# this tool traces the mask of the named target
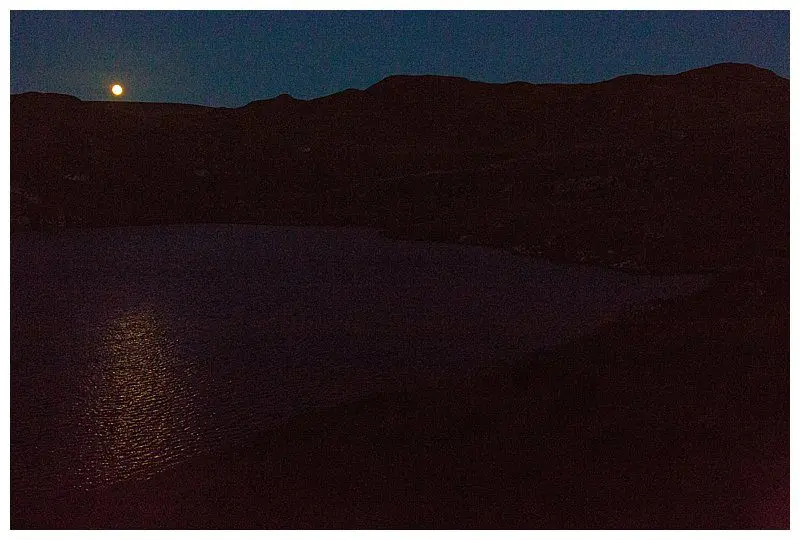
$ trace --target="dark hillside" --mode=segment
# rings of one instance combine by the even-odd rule
[[[21,193],[38,198],[40,206],[62,211],[67,227],[162,222],[218,221],[374,225],[411,237],[492,244],[576,260],[597,260],[644,269],[701,269],[740,263],[786,250],[788,235],[788,80],[749,65],[723,64],[671,76],[627,76],[592,85],[485,84],[451,77],[392,76],[363,91],[351,90],[306,102],[283,95],[232,110],[172,104],[85,102],[66,96],[38,94],[12,95],[12,221],[15,228],[42,221],[35,207],[27,211]]]

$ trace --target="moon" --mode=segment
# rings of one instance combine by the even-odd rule
[[[111,91],[113,95],[118,96],[122,95],[123,91],[123,87],[119,84],[115,84],[111,86]]]

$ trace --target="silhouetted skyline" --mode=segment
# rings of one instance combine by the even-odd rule
[[[233,107],[285,93],[301,99],[312,99],[350,88],[363,89],[392,74],[429,74],[458,76],[488,82],[591,83],[630,73],[667,74],[723,62],[750,63],[789,77],[788,39],[789,11],[733,12],[705,11],[684,12],[608,11],[604,12],[550,11],[474,12],[300,12],[296,11],[226,12],[14,11],[11,15],[11,92],[41,91],[70,94],[84,100],[113,99],[109,91],[111,83],[120,82],[127,87],[123,99],[138,101],[177,102]]]

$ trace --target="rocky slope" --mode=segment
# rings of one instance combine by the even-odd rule
[[[649,270],[697,270],[752,263],[753,259],[786,255],[788,247],[789,81],[750,65],[722,64],[669,76],[632,75],[589,85],[488,84],[447,77],[394,75],[370,87],[303,102],[284,95],[232,109],[154,103],[84,102],[69,96],[27,93],[11,97],[11,144],[12,222],[14,229],[32,226],[78,226],[207,221],[372,225],[407,237],[498,245],[522,252]]]

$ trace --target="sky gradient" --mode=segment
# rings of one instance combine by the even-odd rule
[[[750,63],[789,77],[789,11],[735,12],[704,11],[684,12],[570,12],[566,11],[456,12],[313,12],[263,11],[259,12],[115,11],[11,11],[11,92],[40,91],[70,94],[85,100],[113,99],[108,88],[117,80],[126,86],[125,100],[187,103],[232,107],[284,93],[306,100],[351,88],[363,89],[392,74],[431,74],[459,76],[487,82],[578,83],[596,82],[629,73],[668,74],[722,62]]]

